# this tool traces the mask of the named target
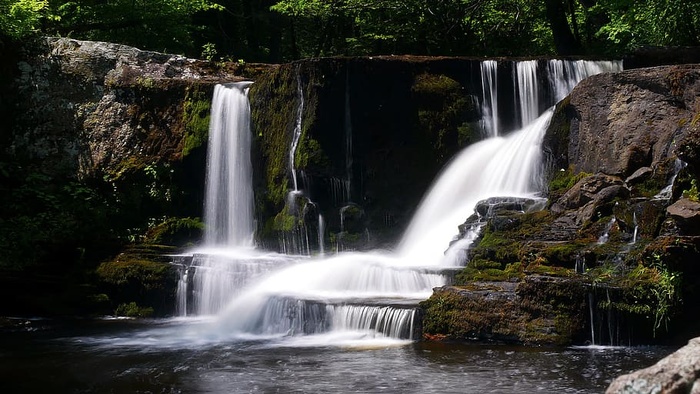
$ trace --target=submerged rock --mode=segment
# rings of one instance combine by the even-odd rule
[[[606,394],[650,394],[654,393],[675,394],[700,394],[700,337],[689,340],[687,345],[650,367],[616,378],[606,390]]]

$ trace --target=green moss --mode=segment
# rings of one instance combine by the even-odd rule
[[[186,158],[193,150],[205,145],[207,142],[209,125],[210,121],[211,99],[208,93],[200,90],[195,87],[187,89],[185,98],[183,104],[183,122],[185,126],[182,147],[182,156]]]
[[[474,107],[470,97],[466,96],[460,83],[444,75],[424,73],[416,76],[411,91],[417,105],[418,127],[428,138],[428,142],[432,144],[435,151],[439,157],[444,157],[456,143],[461,146],[474,142],[478,137],[469,124],[474,111]]]
[[[456,81],[444,75],[426,74],[422,74],[416,77],[411,90],[415,93],[428,96],[439,97],[443,96],[447,92],[452,92],[461,90],[461,85]]]
[[[560,171],[555,174],[549,184],[549,190],[550,194],[562,194],[570,189],[578,182],[582,179],[592,175],[592,174],[584,172],[575,172],[573,167],[569,167],[566,171]]]
[[[457,127],[458,137],[458,146],[466,146],[478,141],[479,135],[479,131],[475,127],[473,123],[469,122],[466,122]]]
[[[548,244],[538,251],[538,256],[543,258],[546,265],[562,267],[572,267],[574,264],[577,256],[581,250],[588,245],[576,242],[562,242],[560,243]]]
[[[275,217],[273,223],[273,229],[277,231],[286,232],[292,231],[298,224],[297,218],[293,215],[289,214],[286,208],[283,211],[278,213]]]
[[[136,256],[126,256],[122,255],[119,259],[101,264],[96,271],[98,278],[107,284],[121,286],[129,284],[138,284],[146,290],[157,289],[162,287],[171,269],[169,264],[142,259]]]
[[[330,167],[331,165],[330,161],[317,140],[308,137],[300,139],[296,152],[295,161],[297,168],[303,168],[314,167],[318,169],[325,169]]]
[[[250,99],[255,141],[260,146],[264,165],[265,180],[264,193],[255,194],[278,209],[283,205],[288,191],[288,183],[287,174],[289,162],[288,150],[290,145],[296,118],[296,112],[298,105],[296,70],[295,66],[290,64],[281,66],[251,86],[249,94]]]
[[[115,316],[121,316],[137,318],[141,318],[152,317],[154,313],[154,309],[151,307],[142,307],[133,302],[120,304],[115,310]]]
[[[149,77],[144,77],[140,76],[135,79],[135,85],[138,87],[145,89],[151,89],[155,87],[155,82],[153,78]]]
[[[145,241],[149,243],[182,246],[191,245],[201,239],[204,228],[204,225],[199,218],[188,218],[169,218],[149,229],[146,234]]]

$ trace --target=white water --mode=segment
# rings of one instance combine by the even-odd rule
[[[539,87],[537,81],[537,60],[524,61],[517,62],[515,70],[516,74],[515,82],[517,85],[517,91],[520,97],[518,101],[521,122],[520,123],[521,127],[532,123],[539,115]]]
[[[616,222],[616,218],[614,216],[606,225],[604,229],[604,231],[599,238],[597,243],[600,244],[604,244],[608,241],[609,237],[609,234],[613,226]]]
[[[295,163],[295,156],[302,130],[302,122],[305,102],[304,101],[304,94],[301,81],[301,77],[299,73],[297,73],[297,95],[299,103],[298,103],[296,119],[295,125],[292,138],[292,142],[289,154],[289,165],[293,181],[293,191],[295,192],[299,190]]]
[[[494,137],[499,136],[499,118],[497,92],[497,62],[493,60],[485,60],[481,64],[482,98],[482,122],[484,126],[485,136],[490,137]]]
[[[206,196],[204,220],[206,228],[205,233],[205,244],[211,246],[225,246],[232,247],[253,245],[253,203],[252,174],[250,160],[250,144],[251,140],[250,121],[250,110],[247,98],[247,93],[250,82],[236,83],[216,86],[212,103],[209,133],[206,184]]]
[[[538,192],[540,171],[541,141],[553,111],[550,109],[529,126],[506,137],[496,137],[471,145],[459,154],[441,174],[421,203],[399,245],[398,252],[409,263],[420,265],[440,265],[444,263],[444,253],[450,240],[456,235],[457,227],[471,215],[477,202],[486,198],[496,196],[533,197]]]
[[[572,61],[566,61],[555,59],[548,61],[548,73],[550,84],[553,88],[555,102],[558,102],[568,95],[578,83],[589,76],[605,72],[615,72],[622,71],[622,62],[618,61],[586,61],[582,60]]]
[[[327,345],[330,337],[336,343],[363,338],[412,338],[415,305],[430,295],[433,288],[447,283],[442,271],[463,263],[463,250],[478,236],[478,225],[445,256],[445,251],[457,232],[457,226],[472,214],[477,202],[488,197],[533,197],[542,189],[541,158],[541,141],[553,112],[551,108],[539,116],[535,116],[540,105],[536,84],[536,64],[529,62],[517,68],[516,96],[520,101],[518,108],[525,120],[534,119],[527,126],[504,137],[493,137],[472,145],[455,157],[443,171],[423,200],[395,252],[344,253],[326,258],[308,258],[270,254],[260,257],[261,252],[239,246],[231,256],[224,251],[197,251],[193,283],[196,312],[200,314],[217,314],[215,321],[200,333],[208,338],[310,336],[318,339],[317,344]],[[493,102],[487,103],[484,97],[484,113],[493,118],[483,120],[494,133],[498,134],[498,104],[496,98],[496,81],[482,75],[484,95],[487,90]],[[295,193],[299,193],[294,165],[294,152],[299,141],[303,108],[303,90],[298,77],[299,110],[289,158]],[[496,62],[484,62],[484,72],[495,77]],[[349,190],[350,173],[337,194],[340,200]],[[319,216],[319,229],[323,231],[322,217]],[[230,194],[228,198],[236,200],[238,195]],[[311,338],[306,343],[315,343]]]

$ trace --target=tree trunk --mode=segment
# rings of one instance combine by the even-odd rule
[[[568,55],[581,54],[581,44],[575,37],[572,32],[568,23],[566,15],[565,7],[561,0],[546,0],[546,12],[552,31],[557,54],[562,55]]]

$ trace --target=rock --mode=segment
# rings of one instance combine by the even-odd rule
[[[683,233],[697,233],[698,229],[700,229],[700,203],[686,198],[681,198],[667,208],[667,212],[673,219]]]
[[[585,301],[585,290],[581,282],[574,279],[559,278],[537,275],[533,275],[519,282],[473,282],[465,286],[446,286],[434,289],[432,297],[420,304],[423,314],[423,332],[426,339],[437,338],[459,340],[493,341],[544,345],[549,344],[571,344],[578,327],[583,324]]]
[[[606,394],[649,394],[654,393],[677,394],[700,394],[700,337],[689,340],[687,345],[650,367],[616,378],[606,390]]]
[[[625,184],[633,184],[637,183],[642,182],[650,177],[653,172],[653,169],[649,167],[642,167],[637,170],[625,180]]]
[[[682,65],[630,70],[617,73],[599,74],[582,81],[557,108],[544,140],[544,149],[553,168],[549,171],[572,167],[577,172],[604,173],[621,177],[629,177],[641,167],[648,167],[656,170],[653,176],[663,180],[668,179],[668,170],[662,171],[659,164],[674,153],[675,141],[682,140],[687,134],[695,133],[693,123],[700,95],[700,65]]]
[[[558,200],[552,207],[553,212],[562,212],[566,209],[573,209],[582,207],[595,200],[597,204],[607,202],[619,195],[624,195],[626,190],[623,186],[622,180],[617,177],[600,173],[584,178],[577,183]]]
[[[543,209],[546,199],[538,199],[514,197],[492,197],[478,202],[476,205],[475,211],[482,217],[489,218],[502,215],[509,211],[516,212],[529,212],[535,210]]]

